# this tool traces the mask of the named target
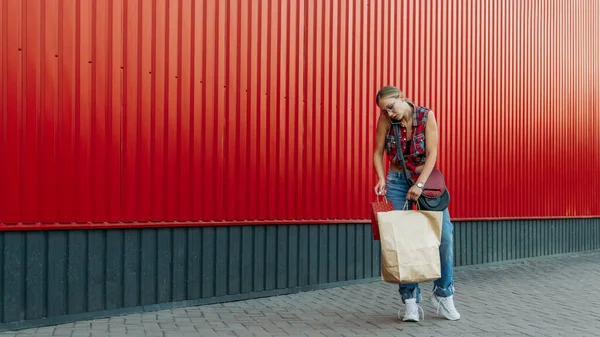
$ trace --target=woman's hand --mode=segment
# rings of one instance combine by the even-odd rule
[[[386,195],[386,181],[385,179],[381,179],[376,185],[374,189],[375,190],[375,194],[379,196]]]
[[[421,188],[415,185],[414,184],[409,190],[407,194],[407,199],[410,200],[417,201],[420,196],[422,192]]]

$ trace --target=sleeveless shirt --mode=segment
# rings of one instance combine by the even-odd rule
[[[394,124],[398,125],[400,133],[400,155],[404,155],[404,159],[407,170],[414,172],[416,167],[423,165],[426,159],[426,146],[425,133],[429,108],[413,105],[414,111],[412,126],[412,140],[407,140],[407,130],[400,122],[394,121],[386,137],[386,151],[388,159],[391,163],[395,164],[399,167],[403,167],[402,166],[397,156],[398,152],[394,130]]]

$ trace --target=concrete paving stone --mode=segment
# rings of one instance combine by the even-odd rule
[[[234,322],[243,323],[247,323],[256,322],[254,317],[240,316],[238,316],[234,318]]]
[[[121,334],[125,335],[127,332],[127,330],[125,326],[113,327],[115,326],[109,326],[108,330],[110,330],[107,332],[117,334]]]
[[[271,324],[270,321],[267,320],[263,322],[259,321],[256,321],[254,320],[250,322],[242,322],[242,325],[246,327],[247,328],[249,328],[257,326],[262,326],[265,324]]]
[[[249,327],[245,327],[246,330],[251,332],[254,333],[261,333],[265,334],[266,332],[266,330],[261,326],[253,326]]]
[[[190,316],[186,315],[181,315],[181,314],[178,316],[174,316],[173,321],[176,324],[187,324],[191,323],[192,318]]]
[[[98,322],[100,321],[93,321],[91,324],[91,331],[100,332],[108,332],[108,327],[111,325],[107,322],[109,321]]]
[[[372,332],[372,336],[383,337],[387,337],[404,336],[404,332],[403,334],[402,332],[397,330],[391,331],[377,330],[379,331],[374,331]]]
[[[199,336],[217,336],[217,332],[212,329],[204,328],[199,328],[197,329]]]
[[[138,316],[140,316],[142,320],[147,320],[151,319],[152,320],[156,320],[158,316],[157,316],[156,312],[144,312],[140,314],[135,315]],[[126,318],[132,317],[128,315]]]
[[[166,331],[176,331],[180,328],[173,322],[159,322],[158,325],[161,330]]]
[[[235,336],[240,337],[253,337],[256,335],[246,330],[235,330],[233,331],[235,335]]]
[[[283,328],[282,334],[285,336],[299,336],[303,335],[302,329],[295,328],[291,327],[288,328],[284,329]]]
[[[195,332],[183,332],[183,336],[186,337],[194,337],[205,336],[203,335],[199,335],[198,331],[193,331]]]
[[[124,323],[127,326],[132,326],[141,325],[143,321],[141,318],[127,318]]]
[[[145,337],[164,337],[164,333],[161,331],[146,331],[145,333]]]
[[[192,325],[184,325],[179,327],[179,331],[184,332],[197,332],[196,326]]]
[[[227,328],[235,330],[238,329],[245,329],[245,327],[242,323],[235,321],[231,321],[226,323]]]
[[[125,328],[128,334],[138,333],[142,333],[146,330],[141,326],[129,326]]]
[[[283,331],[281,328],[274,326],[263,326],[264,329],[269,333],[284,333],[284,329]]]
[[[56,326],[49,326],[37,328],[36,329],[35,328],[37,334],[44,334],[47,336],[51,335],[56,327],[60,326],[58,325]],[[27,329],[23,330],[18,331],[21,333],[25,333],[35,329],[33,329]]]
[[[160,326],[159,326],[158,322],[151,322],[147,321],[149,322],[143,322],[141,325],[141,327],[145,330],[157,330],[157,331],[161,330]]]
[[[351,329],[351,332],[358,335],[363,336],[371,336],[373,335],[372,332],[369,331],[365,329]]]
[[[53,332],[52,331],[52,336],[69,335],[71,335],[73,331],[72,328],[68,328],[60,327],[59,328],[55,328]]]

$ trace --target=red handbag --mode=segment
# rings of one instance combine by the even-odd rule
[[[381,201],[379,195],[376,201],[371,204],[372,210],[372,226],[373,240],[380,240],[379,227],[378,228],[377,213],[380,212],[385,212],[394,210],[391,202],[385,196],[383,201]]]
[[[444,178],[440,170],[434,167],[425,185],[421,195],[418,200],[419,206],[421,210],[442,211],[447,208],[450,200],[450,196],[446,186]],[[409,184],[411,187],[418,178],[418,175],[411,177]]]

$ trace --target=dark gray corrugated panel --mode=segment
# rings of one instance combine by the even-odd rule
[[[600,249],[600,219],[561,219],[557,220],[531,220],[509,221],[480,221],[455,223],[455,266],[461,266],[497,262],[509,260],[529,258],[558,254]]]
[[[34,232],[0,232],[1,267],[0,292],[2,298],[1,323],[17,322],[156,304],[200,299],[221,298],[227,296],[278,290],[375,277],[379,276],[379,242],[371,240],[370,225],[335,225],[250,226],[105,230]]]
[[[288,225],[105,230],[36,232],[0,232],[0,330],[29,326],[53,324],[74,319],[88,319],[108,314],[139,311],[143,305],[155,309],[176,305],[192,305],[286,293],[302,289],[310,289],[333,283],[380,277],[380,244],[372,239],[370,224],[332,224],[328,225]],[[470,222],[455,223],[455,264],[459,266],[589,250],[600,249],[600,219],[570,219],[566,220]]]

